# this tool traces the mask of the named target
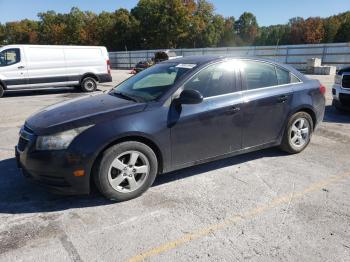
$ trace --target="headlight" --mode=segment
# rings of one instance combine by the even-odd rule
[[[68,147],[74,139],[77,136],[84,131],[92,126],[92,125],[88,126],[87,126],[74,129],[48,136],[39,136],[36,141],[36,149],[39,150],[60,150],[68,148]]]
[[[336,75],[335,78],[335,84],[341,84],[342,82],[342,75]]]

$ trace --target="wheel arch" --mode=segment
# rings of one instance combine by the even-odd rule
[[[84,79],[88,77],[90,77],[94,79],[98,82],[99,82],[99,77],[95,74],[91,72],[90,72],[83,74],[80,79],[79,82],[80,85]]]
[[[7,88],[7,87],[5,83],[5,82],[0,79],[0,84],[3,88],[5,91]]]
[[[314,130],[317,123],[317,119],[316,114],[314,110],[311,106],[307,105],[302,105],[304,106],[301,106],[297,108],[293,111],[292,112],[289,117],[289,118],[293,115],[299,112],[304,112],[310,115],[312,119],[313,123],[312,122],[313,126],[313,128]]]
[[[90,174],[90,189],[93,184],[93,178],[94,172],[96,169],[100,160],[101,160],[103,153],[110,147],[120,143],[125,142],[133,141],[142,143],[148,146],[153,150],[156,155],[158,162],[158,174],[162,174],[164,165],[163,162],[163,155],[158,145],[151,139],[145,136],[143,136],[138,134],[136,135],[127,135],[116,139],[112,141],[103,147],[99,152],[95,158],[92,167]]]

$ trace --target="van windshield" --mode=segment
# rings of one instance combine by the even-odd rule
[[[123,82],[117,86],[112,90],[110,94],[123,97],[124,98],[128,98],[131,100],[147,102],[155,100],[159,98],[171,88],[180,79],[189,71],[193,68],[179,64],[174,64],[166,63],[164,64],[158,64],[151,67],[139,73]]]

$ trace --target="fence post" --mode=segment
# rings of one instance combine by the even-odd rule
[[[131,68],[131,52],[129,50],[129,68]]]
[[[288,64],[289,48],[287,45],[286,50],[286,52],[285,63]]]
[[[327,47],[325,44],[323,47],[322,60],[322,64],[324,64],[325,57],[327,52]]]

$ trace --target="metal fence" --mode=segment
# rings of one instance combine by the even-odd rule
[[[171,51],[176,53],[177,56],[208,55],[214,55],[237,56],[241,57],[250,56],[260,57],[272,59],[279,62],[289,64],[300,70],[306,70],[307,59],[312,58],[321,58],[323,65],[332,65],[338,68],[346,66],[350,66],[350,43],[335,43],[333,44],[321,44],[299,45],[269,46],[255,46],[239,47],[217,48],[178,49],[172,49]],[[113,68],[132,68],[137,62],[149,59],[153,57],[155,52],[163,50],[144,50],[140,51],[131,51],[109,52],[111,64]]]

